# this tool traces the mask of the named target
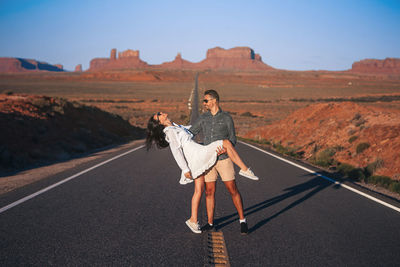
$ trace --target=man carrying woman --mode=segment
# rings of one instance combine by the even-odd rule
[[[205,185],[206,205],[208,221],[200,230],[205,231],[214,230],[214,218],[215,200],[216,182],[218,174],[225,185],[231,196],[234,205],[239,215],[240,228],[241,234],[247,234],[248,228],[243,209],[243,203],[241,195],[236,185],[235,178],[235,174],[232,161],[226,153],[220,155],[227,150],[219,151],[219,156],[216,165],[208,172],[204,175]],[[203,104],[207,111],[201,115],[199,119],[194,123],[190,129],[191,132],[195,135],[202,131],[204,136],[204,145],[207,145],[215,141],[227,139],[234,145],[236,144],[236,135],[233,121],[229,113],[222,111],[219,105],[219,94],[214,90],[206,90],[204,94]],[[242,168],[239,174],[241,175],[254,180],[258,180],[258,177],[254,175],[251,170],[245,171]]]
[[[206,181],[206,200],[208,219],[208,223],[203,229],[203,231],[211,230],[213,226],[215,182],[218,172],[221,176],[228,190],[231,194],[234,204],[238,211],[239,215],[242,235],[247,233],[247,224],[243,212],[243,206],[240,194],[235,184],[234,177],[233,162],[241,169],[239,173],[241,175],[254,180],[258,180],[258,178],[243,162],[233,146],[236,142],[236,138],[233,126],[233,122],[230,115],[219,109],[218,102],[218,95],[214,90],[206,91],[204,102],[209,111],[201,116],[192,128],[172,123],[169,119],[167,114],[162,112],[158,112],[151,117],[148,122],[146,143],[147,149],[151,148],[154,142],[158,148],[164,148],[170,146],[173,155],[182,172],[180,183],[185,184],[194,180],[195,185],[191,205],[191,215],[190,219],[186,221],[187,226],[195,233],[202,233],[197,220],[198,216],[198,209],[204,187],[204,181]],[[192,140],[193,134],[188,130],[189,128],[196,134],[202,129],[204,133],[204,145],[198,144]],[[217,161],[218,155],[222,156],[226,153],[227,156]],[[211,120],[206,120],[208,115],[212,116]],[[212,125],[211,129],[207,126],[210,121]]]

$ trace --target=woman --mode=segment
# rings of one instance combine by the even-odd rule
[[[218,152],[222,147],[226,148],[228,156],[241,169],[239,173],[241,175],[254,180],[258,180],[258,178],[243,162],[229,140],[222,140],[216,141],[206,146],[200,145],[192,140],[193,136],[188,129],[190,127],[185,127],[171,122],[168,117],[167,113],[159,112],[148,119],[146,146],[148,151],[154,142],[158,148],[164,148],[170,146],[173,155],[178,165],[182,171],[180,183],[185,184],[195,181],[195,185],[191,208],[191,218],[185,222],[191,230],[196,233],[201,233],[197,220],[198,214],[198,208],[204,187],[204,178],[203,174],[213,166],[217,160]]]

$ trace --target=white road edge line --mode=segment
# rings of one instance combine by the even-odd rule
[[[81,175],[99,167],[125,155],[140,149],[144,147],[144,145],[140,146],[123,153],[116,156],[112,158],[102,162],[96,165],[82,171],[65,179],[58,182],[45,188],[25,197],[10,204],[1,208],[0,210],[0,214],[6,211],[7,210],[12,208],[29,200],[50,190],[77,177]]]
[[[400,212],[400,208],[380,200],[376,198],[371,196],[351,187],[323,175],[300,165],[273,154],[266,151],[250,144],[240,141],[238,142],[246,145],[262,152],[276,158],[289,164],[304,170],[308,172],[316,175],[335,184],[336,185],[340,186],[360,195],[365,197],[378,203],[394,210],[398,212]]]

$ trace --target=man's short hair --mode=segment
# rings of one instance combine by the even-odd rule
[[[210,89],[211,90],[206,90],[204,93],[204,95],[210,95],[214,100],[215,98],[218,103],[219,101],[219,97],[218,93],[214,90]]]

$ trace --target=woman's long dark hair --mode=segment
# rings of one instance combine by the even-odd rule
[[[169,144],[166,140],[165,138],[165,134],[162,130],[166,127],[159,122],[159,121],[154,119],[154,115],[152,116],[151,116],[148,122],[147,129],[146,134],[147,132],[146,143],[146,147],[148,151],[152,146],[153,142],[154,140],[154,142],[158,148],[165,148],[169,146]]]

